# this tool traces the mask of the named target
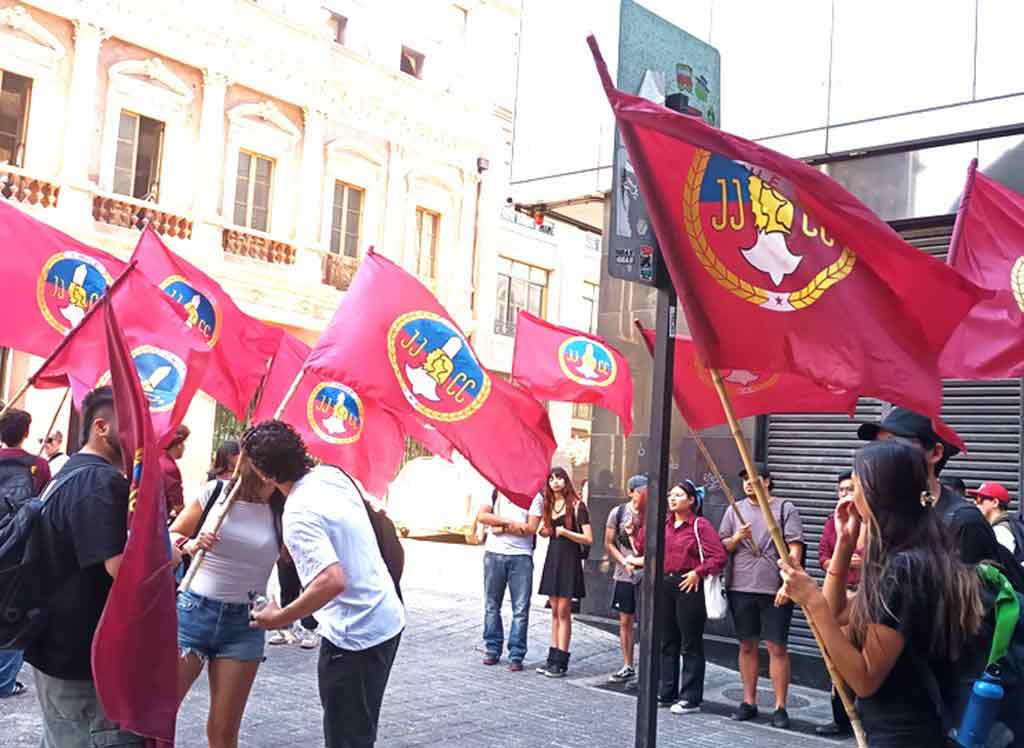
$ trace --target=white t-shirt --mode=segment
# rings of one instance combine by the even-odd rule
[[[400,633],[405,625],[405,611],[381,554],[363,502],[356,488],[343,472],[327,466],[319,466],[295,483],[286,503],[284,518],[284,539],[303,586],[308,586],[326,567],[338,563],[346,578],[346,589],[313,615],[320,626],[317,631],[335,646],[347,650],[361,651],[388,641]]]
[[[484,545],[485,551],[505,555],[532,555],[535,543],[534,537],[510,534],[504,532],[496,534],[491,527],[487,527],[487,537]],[[481,505],[497,516],[519,523],[527,523],[530,517],[541,517],[543,513],[543,495],[539,494],[535,497],[528,511],[519,507],[499,492],[493,506],[489,497]]]
[[[219,531],[219,540],[207,554],[189,589],[199,595],[225,603],[249,603],[249,592],[265,593],[271,571],[280,554],[271,507],[267,504],[236,500]],[[211,481],[204,489],[198,500],[204,509],[218,481]],[[207,516],[204,527],[211,530],[219,507],[214,507]],[[228,492],[226,482],[217,499],[218,503],[226,499]]]

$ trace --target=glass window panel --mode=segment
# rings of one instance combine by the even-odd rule
[[[353,187],[347,187],[348,197],[348,209],[357,213],[360,213],[363,194],[363,190]]]
[[[832,83],[830,119],[835,124],[971,100],[973,88],[975,36],[975,4],[971,2],[946,3],[939,6],[920,0],[912,2],[893,2],[889,0],[834,0]],[[927,33],[916,33],[922,29],[921,20],[927,17]],[[899,64],[894,64],[893,55],[885,52],[898,50]]]
[[[238,226],[247,226],[247,202],[235,200],[233,220],[234,224]]]
[[[531,267],[530,269],[529,278],[531,282],[543,285],[547,285],[547,271],[537,268]]]
[[[155,191],[157,187],[159,178],[163,131],[163,123],[149,118],[141,117],[139,123],[139,139],[136,157],[136,170],[133,193],[134,197],[141,199],[156,198]]]
[[[510,282],[510,302],[513,307],[517,308],[524,308],[527,304],[527,283],[521,279],[513,278]]]
[[[503,257],[499,257],[497,261],[497,268],[498,272],[507,275],[511,275],[511,261],[507,258]]]
[[[118,137],[122,139],[130,140],[134,140],[137,123],[137,117],[127,112],[121,112],[119,120]]]
[[[529,279],[529,266],[525,264],[513,261],[512,264],[511,271],[513,276],[518,278]]]
[[[340,252],[342,233],[332,227],[330,239],[330,252],[336,254]]]
[[[257,181],[269,182],[271,176],[272,166],[272,161],[261,157],[256,157],[256,169],[255,176]]]
[[[352,258],[358,258],[358,236],[353,234],[345,234],[345,256]]]
[[[247,180],[251,169],[251,156],[244,152],[240,152],[238,161],[237,176],[245,176]]]
[[[1007,137],[980,141],[978,151],[979,169],[988,176],[1019,193],[1024,194],[1024,136],[1017,135]]]
[[[265,211],[269,209],[270,185],[264,182],[256,181],[253,185],[253,198],[254,210],[259,209]]]
[[[115,149],[114,192],[126,195],[132,195],[134,191],[136,146],[136,139],[138,128],[138,117],[126,112],[121,112],[119,120],[118,137]]]
[[[344,195],[345,189],[343,184],[339,182],[335,182],[335,185],[333,199],[333,206],[335,210],[335,215],[338,215],[344,204]]]
[[[268,231],[268,211],[262,208],[254,207],[252,211],[253,215],[251,228],[260,231]]]
[[[543,316],[543,287],[537,285],[531,284],[528,290],[528,297],[527,310],[531,313],[541,317]]]

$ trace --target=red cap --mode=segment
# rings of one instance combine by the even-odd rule
[[[970,496],[979,496],[997,500],[1001,504],[1009,504],[1010,498],[1008,491],[1003,485],[997,482],[984,482],[978,489],[968,490],[967,493]]]

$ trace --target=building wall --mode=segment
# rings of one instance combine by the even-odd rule
[[[472,305],[489,297],[486,254],[499,249],[497,224],[507,176],[478,170],[478,158],[500,165],[504,159],[512,103],[518,4],[507,0],[455,3],[443,1],[329,2],[329,10],[348,17],[344,46],[334,41],[328,10],[309,0],[140,3],[129,0],[43,0],[22,4],[0,0],[0,68],[33,78],[24,167],[0,167],[0,178],[38,179],[37,187],[14,199],[18,206],[81,240],[126,258],[137,240],[138,228],[123,226],[100,202],[128,214],[145,207],[190,230],[164,234],[168,246],[215,277],[248,314],[284,327],[308,342],[315,340],[340,302],[347,282],[331,282],[322,269],[329,255],[331,201],[335,179],[364,189],[359,254],[371,246],[414,272],[416,207],[441,214],[436,278],[425,279],[458,322],[473,332],[481,315]],[[122,108],[165,122],[159,199],[147,204],[111,192],[117,125]],[[232,205],[239,148],[265,154],[275,160],[269,229],[265,233],[234,226]],[[212,444],[215,403],[201,394],[185,418],[193,433],[182,465],[187,485],[196,487],[207,466]],[[44,433],[63,393],[31,390],[23,402],[35,416],[32,439]],[[0,396],[9,397],[41,361],[17,353],[11,359]],[[425,55],[422,80],[399,71],[399,59],[403,44]],[[55,207],[38,201],[40,185],[60,187]],[[238,232],[249,257],[223,248],[230,232]],[[265,241],[279,242],[289,250],[284,258],[256,250]],[[473,256],[481,267],[474,290]],[[67,431],[67,405],[57,421]]]

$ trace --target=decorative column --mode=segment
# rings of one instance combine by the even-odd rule
[[[91,195],[96,184],[88,177],[93,143],[99,138],[100,121],[97,117],[96,99],[100,45],[109,34],[97,25],[87,21],[74,20],[74,49],[70,93],[68,99],[65,121],[75,125],[64,128],[64,138],[61,177],[63,184],[60,206],[68,221],[75,223],[91,223]]]
[[[320,235],[321,209],[323,202],[324,144],[327,115],[316,107],[303,107],[304,129],[300,157],[298,187],[294,198],[298,200],[297,208],[295,237],[297,248],[295,270],[299,278],[307,282],[314,283],[321,281],[321,252],[323,246]]]
[[[221,234],[224,222],[221,213],[222,186],[225,180],[234,177],[225,173],[225,98],[229,80],[225,74],[204,68],[203,73],[203,89],[200,120],[198,168],[194,188],[194,208],[195,218],[193,234],[195,248],[207,258],[220,255],[213,249],[221,247]]]

